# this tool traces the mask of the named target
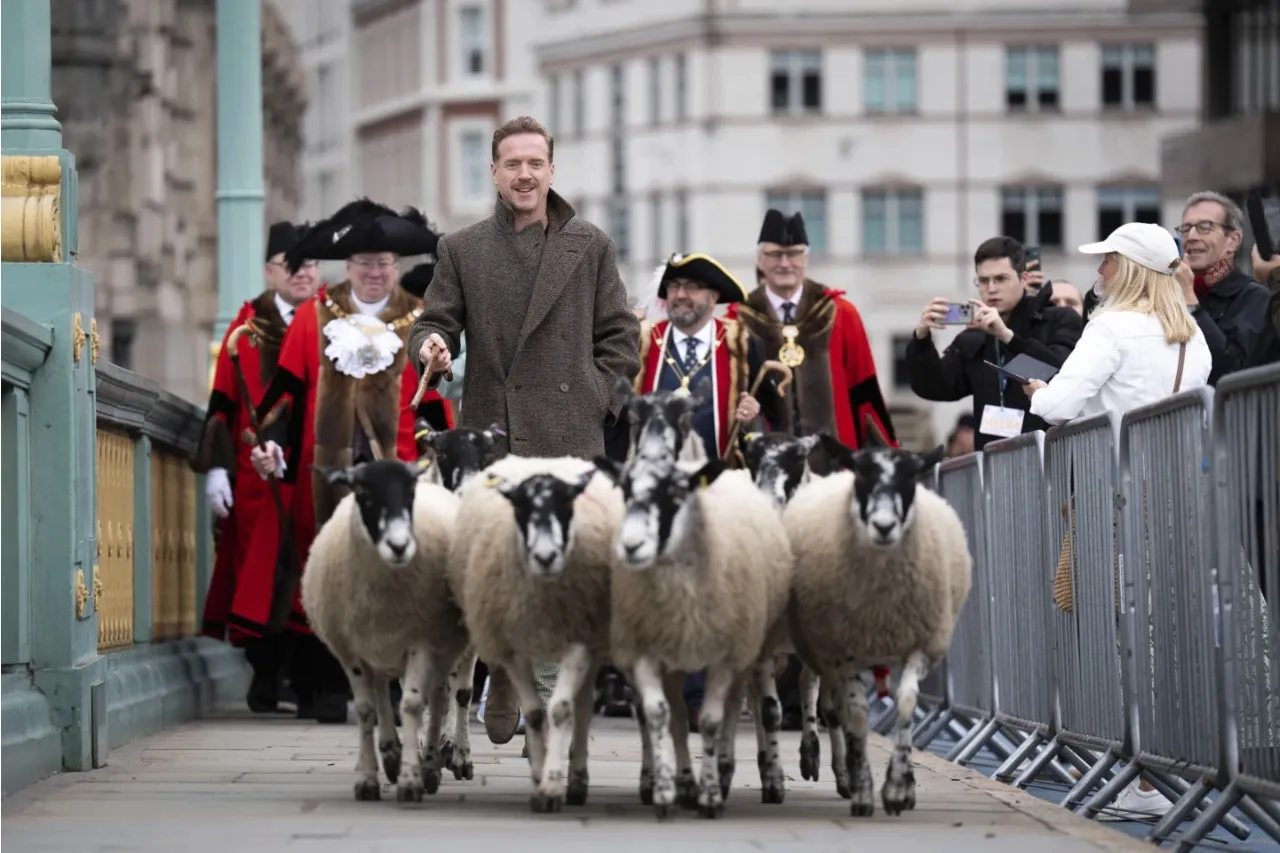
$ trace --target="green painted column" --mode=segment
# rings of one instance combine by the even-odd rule
[[[96,430],[94,302],[92,277],[73,263],[77,246],[77,180],[74,156],[64,149],[51,95],[51,0],[22,0],[0,4],[2,79],[0,86],[0,136],[6,167],[2,305],[52,329],[52,350],[31,381],[29,414],[33,488],[29,496],[29,565],[30,665],[33,682],[47,700],[52,726],[60,735],[64,768],[87,769],[105,760],[100,735],[106,718],[103,659],[97,654],[98,621],[93,593],[93,574],[96,561]],[[77,607],[77,590],[87,596]]]
[[[243,302],[256,296],[263,287],[263,260],[265,249],[264,203],[263,112],[260,0],[217,0],[216,13],[217,142],[218,282],[218,316],[212,338],[219,343]]]

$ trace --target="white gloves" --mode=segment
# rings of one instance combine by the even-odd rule
[[[251,453],[251,461],[255,469],[264,480],[273,473],[278,477],[283,477],[286,467],[282,449],[273,441],[267,441],[265,445],[266,449],[265,453],[259,447],[254,447]]]
[[[222,468],[211,468],[206,475],[206,493],[211,507],[216,515],[221,518],[227,517],[233,504],[231,487],[226,469]]]

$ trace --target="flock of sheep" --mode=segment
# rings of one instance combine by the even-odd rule
[[[660,392],[630,398],[631,449],[625,465],[609,459],[492,457],[495,428],[419,432],[419,464],[388,460],[321,472],[351,489],[314,541],[302,582],[303,602],[315,631],[343,664],[352,685],[359,728],[356,799],[379,799],[378,758],[400,801],[417,801],[438,789],[445,765],[460,779],[473,778],[468,731],[472,674],[477,657],[507,669],[525,713],[534,812],[553,812],[587,802],[588,738],[596,673],[611,661],[634,687],[643,754],[639,796],[662,819],[685,807],[712,819],[722,814],[733,776],[735,731],[745,697],[754,716],[763,802],[782,803],[785,791],[777,740],[782,718],[774,676],[774,656],[795,651],[803,661],[801,766],[804,779],[819,778],[818,711],[828,729],[836,787],[858,817],[874,812],[874,784],[866,756],[868,697],[855,678],[872,666],[898,666],[896,740],[881,794],[886,813],[915,807],[910,731],[920,681],[945,654],[972,578],[965,531],[950,505],[916,483],[940,458],[877,446],[854,452],[829,436],[748,435],[742,439],[746,470],[728,470],[719,459],[708,459],[691,425],[692,412],[710,390],[704,383],[692,397]],[[687,673],[707,672],[699,725],[704,747],[698,774],[692,768],[682,684]],[[558,662],[560,672],[547,708],[538,697],[533,662]],[[814,477],[805,460],[820,440],[839,471]],[[403,739],[397,734],[387,683],[401,678]]]

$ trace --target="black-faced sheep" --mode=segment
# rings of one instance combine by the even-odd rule
[[[792,637],[803,660],[821,675],[825,706],[835,707],[827,726],[844,730],[848,772],[852,787],[851,815],[868,816],[874,812],[874,782],[866,761],[867,703],[864,690],[848,690],[850,676],[870,666],[904,665],[896,690],[896,744],[889,762],[882,797],[885,810],[893,815],[915,806],[915,786],[911,760],[910,728],[920,681],[948,651],[954,626],[971,584],[971,564],[964,529],[954,510],[936,494],[917,486],[918,475],[941,459],[942,447],[924,455],[874,445],[856,453],[828,435],[821,438],[830,459],[843,469],[799,488],[782,515],[795,557],[790,618]]]
[[[559,811],[564,803],[584,805],[588,786],[588,736],[596,672],[608,655],[609,642],[611,545],[623,512],[621,494],[590,463],[570,457],[547,459],[507,456],[488,467],[483,478],[463,486],[450,565],[451,582],[458,595],[474,647],[483,659],[506,670],[524,708],[533,788],[530,805],[535,812]],[[533,662],[559,661],[559,673],[548,707],[544,708],[534,682]],[[570,761],[567,795],[564,768],[566,758]]]
[[[379,748],[386,777],[397,786],[397,799],[420,802],[424,790],[434,794],[440,782],[439,755],[440,725],[448,710],[447,676],[465,647],[465,632],[458,630],[461,615],[450,595],[446,563],[458,505],[457,497],[438,485],[422,481],[423,468],[395,460],[381,460],[348,468],[320,469],[330,484],[344,484],[351,489],[316,535],[301,581],[302,600],[315,634],[328,646],[347,673],[354,694],[360,741],[355,798],[380,799],[373,735],[376,720]],[[389,678],[401,678],[405,750],[397,737],[389,693]],[[430,705],[425,758],[417,750],[425,705]]]

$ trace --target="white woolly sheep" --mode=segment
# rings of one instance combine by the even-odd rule
[[[915,806],[915,785],[911,759],[910,725],[917,701],[919,682],[948,651],[954,626],[971,586],[971,564],[964,528],[954,510],[937,495],[916,485],[920,473],[941,459],[942,447],[924,455],[881,446],[873,439],[865,450],[855,452],[825,434],[821,439],[831,461],[843,469],[799,488],[782,515],[795,558],[790,617],[792,638],[802,659],[820,675],[828,726],[844,730],[847,772],[852,786],[851,815],[870,816],[874,811],[874,783],[866,760],[867,706],[865,691],[848,689],[849,676],[872,665],[904,665],[896,690],[896,744],[889,762],[882,797],[885,810],[892,815]]]
[[[611,545],[622,515],[621,495],[589,462],[574,458],[528,458],[508,456],[487,467],[484,480],[476,480],[463,487],[450,566],[451,582],[463,610],[473,645],[483,659],[507,671],[524,710],[532,780],[531,809],[536,812],[557,812],[565,805],[585,805],[588,787],[588,736],[596,672],[608,655],[609,637]],[[559,661],[559,674],[548,707],[544,708],[533,679],[534,661]],[[570,761],[566,796],[564,763]]]
[[[720,753],[726,701],[740,680],[767,671],[772,685],[772,665],[760,663],[769,633],[784,612],[790,583],[791,553],[780,517],[744,471],[727,471],[717,458],[693,474],[668,459],[662,464],[635,459],[625,466],[600,456],[595,464],[622,486],[627,508],[615,542],[612,601],[611,653],[615,664],[628,673],[642,703],[644,720],[654,753],[653,803],[659,820],[670,816],[677,796],[675,757],[666,736],[671,714],[672,675],[707,670],[700,720],[703,754],[697,802],[702,817],[720,817],[726,796],[723,767],[733,757]],[[781,768],[769,778],[770,788],[781,792]],[[691,773],[681,787],[694,787]]]
[[[459,612],[450,595],[446,564],[459,498],[438,485],[420,481],[422,468],[395,460],[382,460],[347,468],[319,469],[331,485],[345,484],[350,490],[315,536],[301,582],[302,601],[315,634],[328,646],[349,676],[359,725],[360,748],[354,792],[357,800],[380,799],[373,737],[375,717],[383,769],[389,781],[396,784],[398,801],[421,801],[424,789],[433,794],[440,784],[439,752],[440,724],[448,711],[447,676],[466,645]],[[389,693],[389,679],[399,677],[402,683],[401,713],[407,752],[397,737]],[[417,750],[425,703],[430,705],[425,758]]]

